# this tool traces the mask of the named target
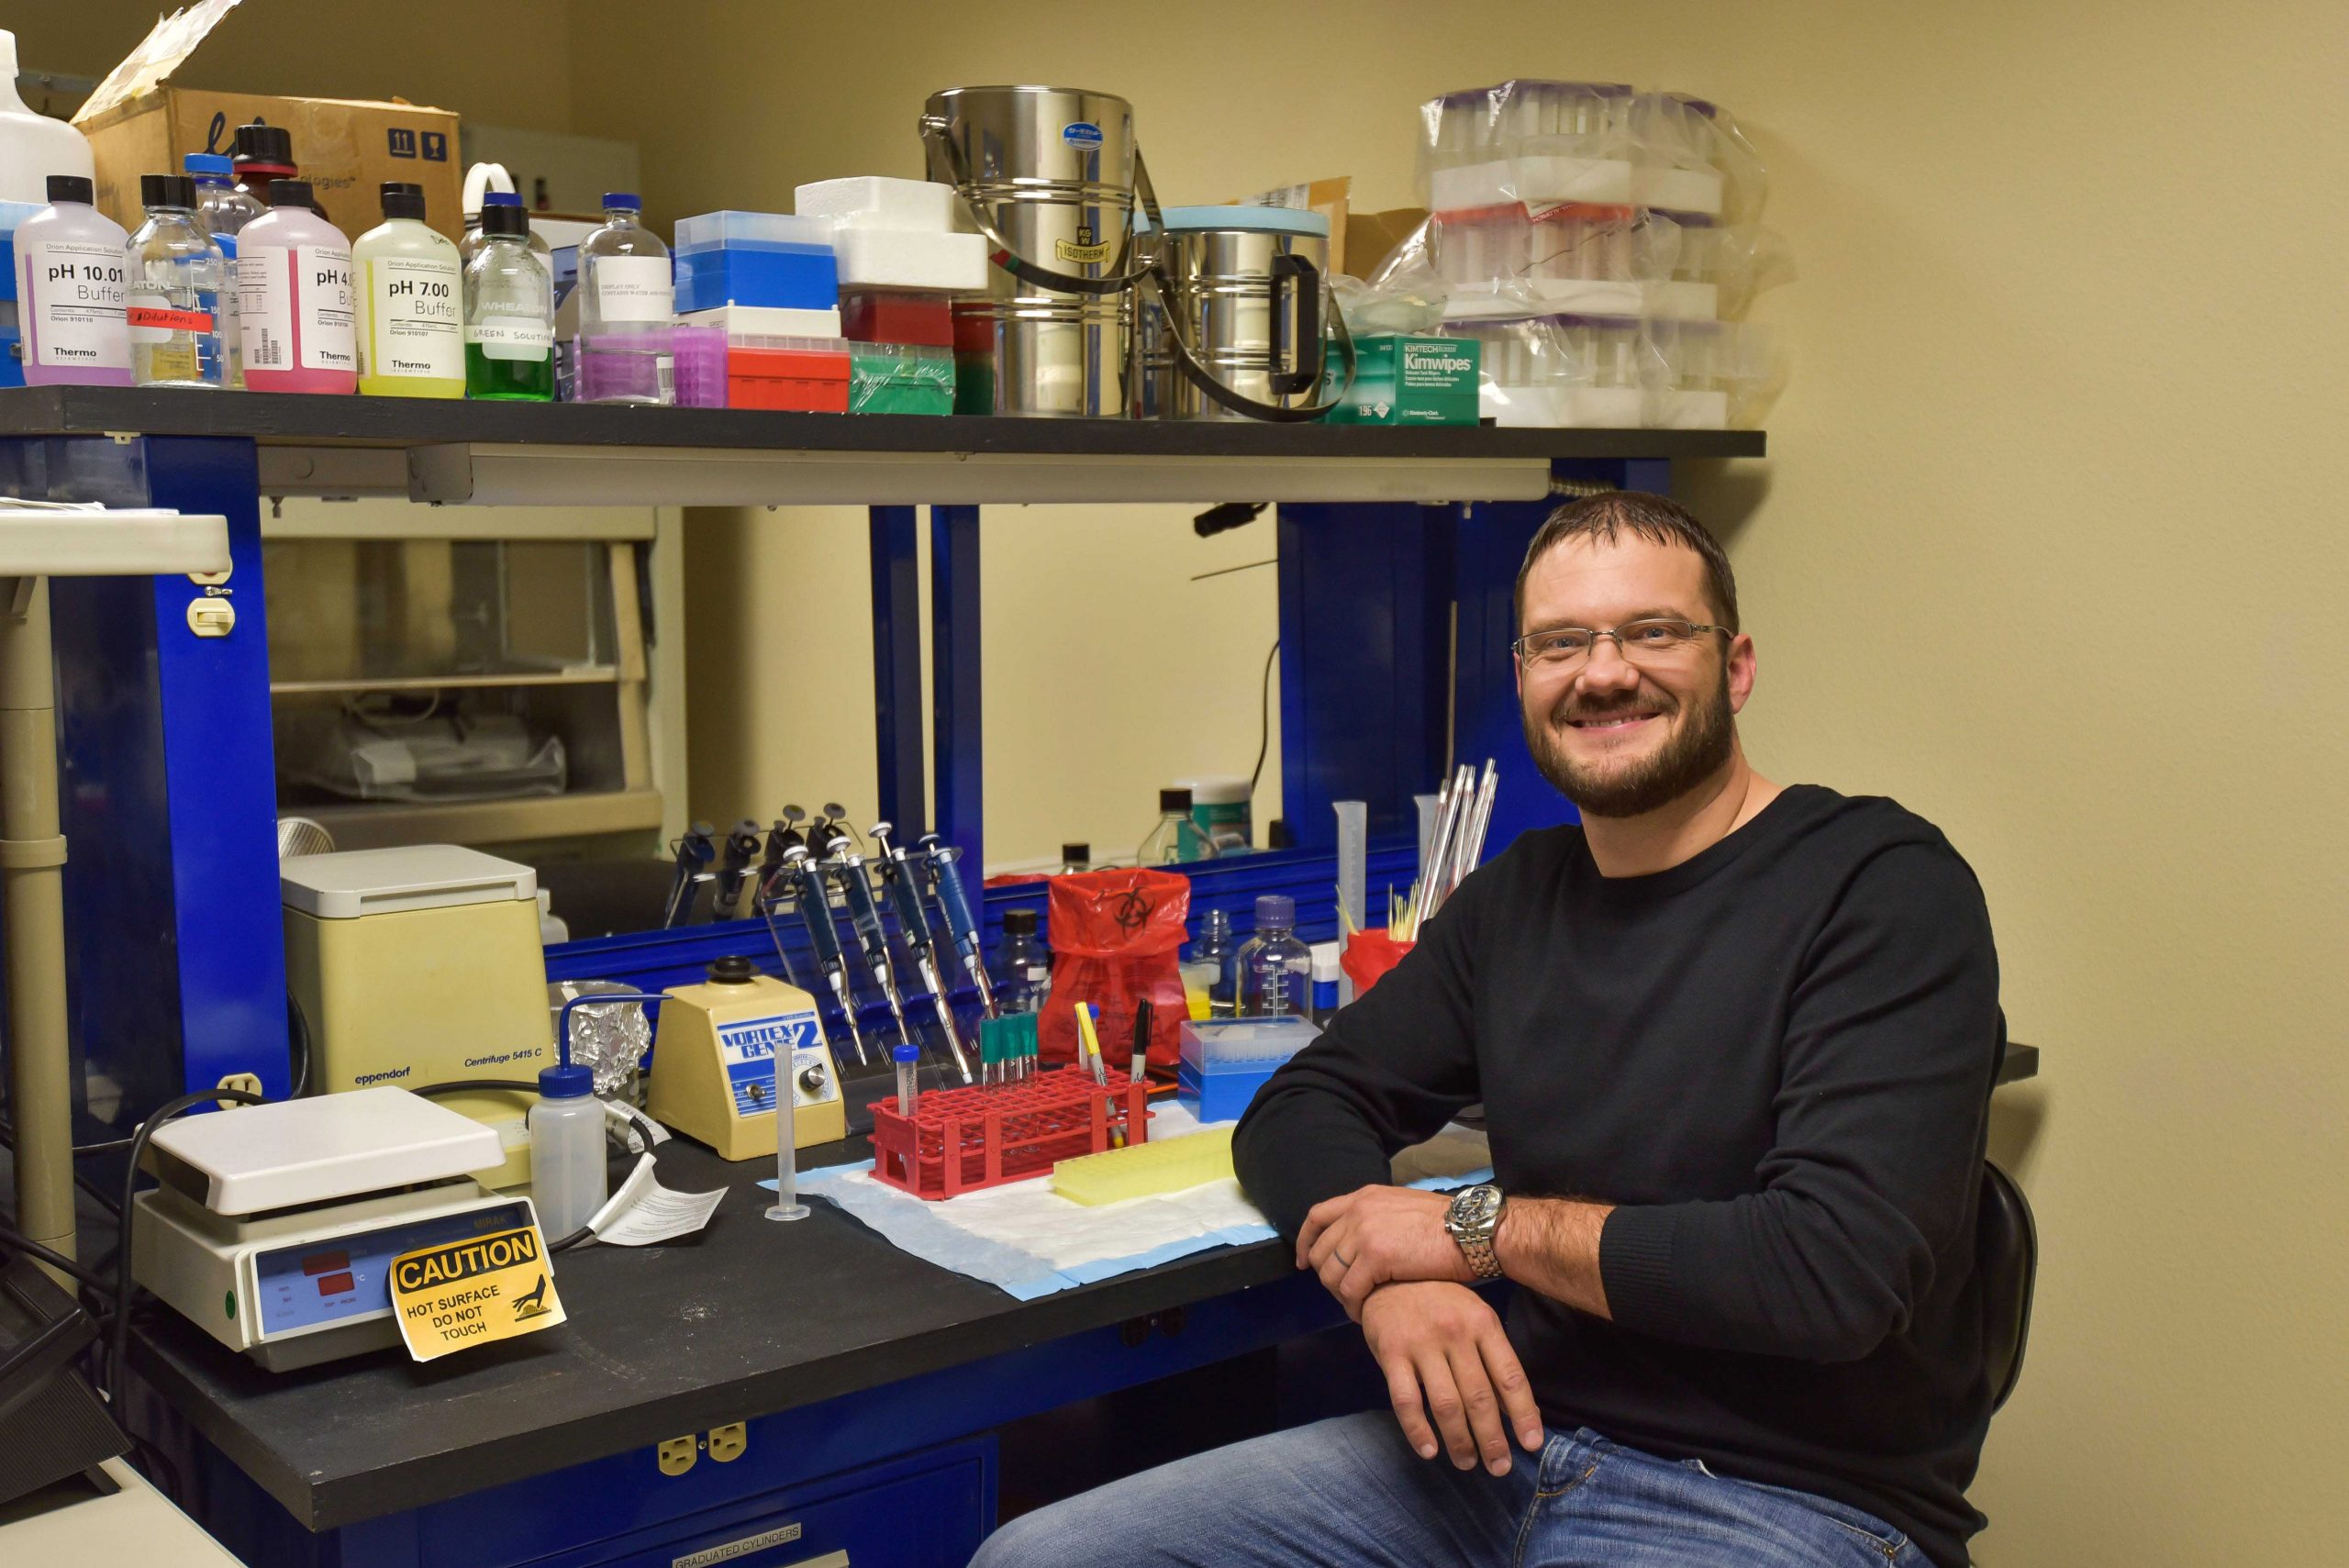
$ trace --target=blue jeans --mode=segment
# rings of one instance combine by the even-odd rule
[[[1886,1524],[1858,1509],[1804,1493],[1716,1476],[1694,1461],[1675,1462],[1618,1445],[1587,1429],[1550,1433],[1538,1462],[1520,1451],[1506,1477],[1420,1459],[1408,1447],[1391,1413],[1379,1411],[1335,1418],[1226,1447],[1128,1478],[1008,1522],[985,1543],[971,1568],[1931,1568],[1922,1552]]]

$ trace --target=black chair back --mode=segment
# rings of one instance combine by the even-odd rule
[[[2038,1257],[2035,1224],[2028,1201],[2015,1182],[1994,1163],[1985,1160],[1976,1234],[1976,1266],[1983,1280],[1984,1344],[1996,1409],[2004,1405],[2019,1379],[2026,1349]]]

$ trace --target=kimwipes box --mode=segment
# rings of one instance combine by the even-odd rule
[[[201,152],[233,153],[236,127],[259,119],[289,131],[295,161],[331,221],[352,239],[381,222],[379,185],[391,180],[419,183],[425,194],[428,221],[452,239],[462,232],[457,114],[403,103],[284,97],[183,87],[170,80],[234,2],[211,0],[159,21],[154,30],[96,89],[73,119],[92,143],[96,167],[96,206],[129,230],[144,220],[138,195],[141,174],[183,172],[185,154]]]

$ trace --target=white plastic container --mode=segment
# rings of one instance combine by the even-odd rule
[[[879,287],[940,293],[976,293],[986,287],[987,244],[979,235],[945,232],[913,232],[843,227],[832,236],[841,286]]]
[[[362,234],[352,246],[360,317],[356,337],[360,351],[359,389],[364,395],[460,399],[465,392],[462,272],[457,246],[423,222],[424,200],[420,185],[393,182],[381,186],[384,222]]]
[[[841,228],[935,232],[949,232],[954,226],[953,187],[943,183],[878,176],[837,178],[797,186],[795,192],[795,210],[799,216],[829,218]]]
[[[88,140],[79,130],[65,122],[35,113],[24,105],[15,86],[18,68],[16,38],[12,31],[0,30],[0,201],[41,205],[47,201],[46,182],[50,175],[71,175],[95,181],[95,159]]]
[[[276,181],[270,188],[270,210],[240,230],[238,272],[243,368],[248,387],[254,391],[351,394],[357,391],[356,297],[351,245],[342,233],[313,210],[311,186],[306,182]]]
[[[583,1228],[608,1198],[604,1105],[593,1093],[593,1071],[583,1065],[559,1065],[540,1071],[540,1096],[529,1110],[531,1158],[531,1195],[543,1237],[551,1244]]]
[[[92,206],[93,183],[81,176],[58,175],[43,183],[50,205],[20,223],[14,234],[26,384],[132,385],[131,349],[127,319],[128,262],[125,230]]]

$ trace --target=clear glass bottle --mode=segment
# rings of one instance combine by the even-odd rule
[[[484,192],[482,209],[467,213],[464,232],[458,243],[461,262],[468,266],[486,243],[484,234],[482,214],[491,206],[508,206],[520,209],[520,197],[513,192]],[[542,235],[534,229],[529,235],[530,248],[551,275],[553,271],[551,250]]]
[[[1256,933],[1241,946],[1234,960],[1239,982],[1238,1012],[1243,1018],[1308,1012],[1311,949],[1295,935],[1294,898],[1275,894],[1258,896],[1255,906]]]
[[[1230,963],[1233,948],[1229,913],[1219,909],[1209,909],[1202,916],[1202,932],[1178,967],[1183,979],[1188,1010],[1194,1019],[1234,1017],[1235,1001]]]
[[[1069,842],[1062,846],[1060,874],[1081,873],[1091,869],[1091,854],[1089,843]]]
[[[640,198],[629,193],[607,193],[604,198],[605,223],[579,242],[579,333],[572,346],[574,395],[577,401],[667,406],[674,402],[671,331],[675,305],[668,248],[640,222]]]
[[[384,222],[360,237],[352,247],[359,306],[360,392],[364,395],[445,398],[462,397],[466,390],[462,274],[455,244],[425,224],[425,197],[420,184],[388,181],[380,187]]]
[[[1214,851],[1193,818],[1193,794],[1189,788],[1174,787],[1159,790],[1160,818],[1138,851],[1136,864],[1147,866],[1189,863],[1213,858]]]
[[[241,333],[236,265],[239,233],[246,224],[267,210],[259,201],[234,187],[231,159],[223,154],[187,154],[183,166],[196,183],[196,217],[222,251],[226,269],[221,298],[221,335],[226,353],[223,385],[231,390],[243,389]]]
[[[128,266],[127,310],[134,384],[217,390],[224,385],[227,372],[220,305],[227,283],[227,261],[197,217],[195,182],[184,175],[148,175],[141,177],[140,191],[146,219],[126,243]]]
[[[1028,909],[1006,910],[1002,921],[1004,938],[997,953],[997,1002],[1003,1013],[1041,1013],[1051,990],[1051,952],[1038,933],[1037,912]]]
[[[483,246],[464,271],[465,345],[464,352],[467,395],[477,399],[552,401],[555,388],[552,329],[553,308],[551,273],[529,247],[528,217],[517,201],[497,202],[493,194],[483,211]]]

